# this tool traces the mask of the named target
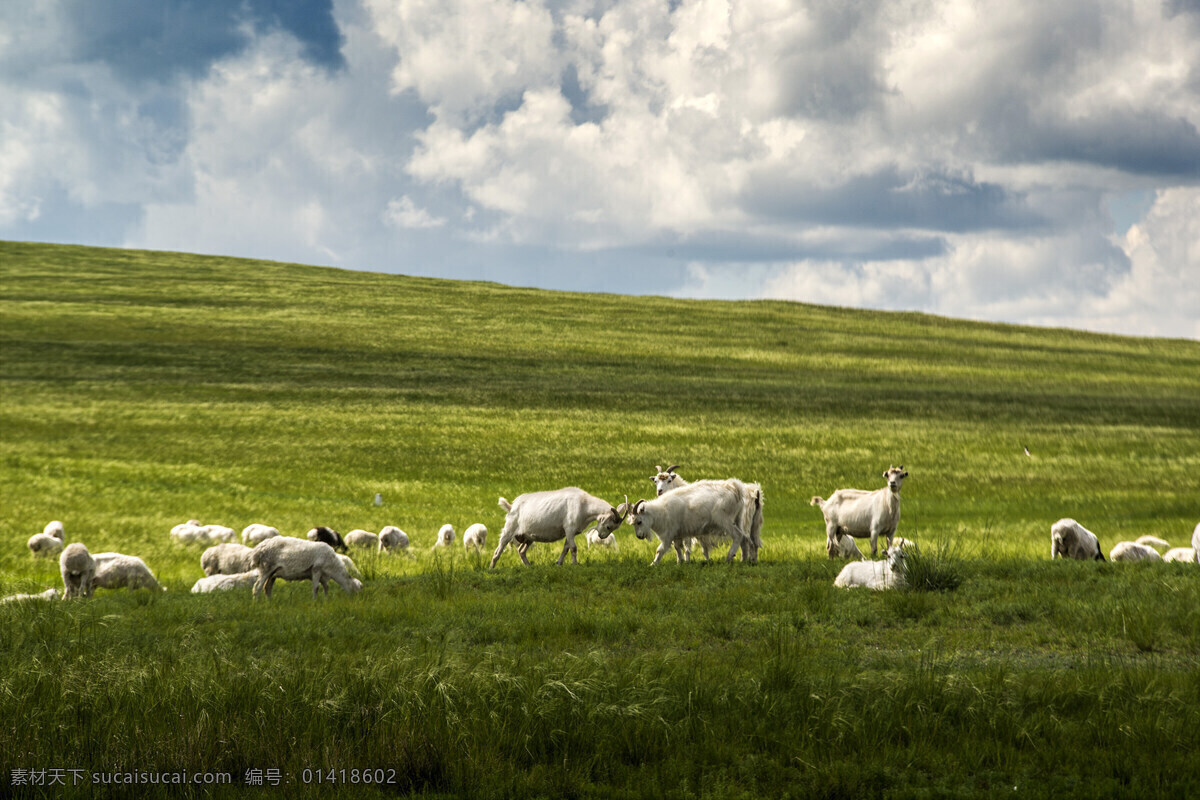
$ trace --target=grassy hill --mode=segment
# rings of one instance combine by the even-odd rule
[[[141,554],[171,591],[163,595],[98,592],[92,603],[0,606],[0,781],[25,768],[228,770],[240,784],[250,769],[281,769],[296,790],[325,791],[304,769],[395,769],[388,792],[494,797],[936,796],[1038,794],[1177,796],[1200,787],[1193,754],[1200,743],[1200,574],[1179,565],[1048,564],[1048,525],[1071,515],[1098,533],[1104,547],[1148,533],[1184,546],[1200,516],[1200,342],[1120,337],[771,302],[719,302],[560,293],[215,257],[0,242],[0,595],[55,585],[57,565],[30,559],[24,540],[54,518],[91,549]],[[496,496],[576,484],[613,502],[652,495],[653,465],[671,463],[688,479],[735,476],[762,482],[766,499],[762,564],[648,564],[653,548],[624,536],[620,555],[581,552],[582,565],[553,569],[558,547],[534,547],[532,571],[507,552],[493,573],[476,557],[435,558],[427,551],[440,524],[487,523],[493,543],[504,521]],[[364,594],[311,604],[304,586],[281,586],[273,603],[187,594],[199,572],[198,551],[169,544],[168,529],[189,517],[240,528],[261,520],[297,536],[318,523],[345,530],[397,524],[414,539],[412,559],[359,559],[368,579]],[[927,543],[964,579],[957,591],[866,596],[833,590],[820,515],[808,500],[845,486],[876,488],[889,464],[907,466],[900,534]],[[340,786],[374,797],[376,786]]]

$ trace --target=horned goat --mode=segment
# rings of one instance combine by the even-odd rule
[[[728,536],[732,543],[726,558],[730,562],[740,549],[744,561],[755,562],[761,543],[762,509],[762,490],[757,484],[747,484],[735,478],[722,481],[707,480],[695,482],[668,492],[652,500],[640,500],[629,510],[629,520],[638,539],[645,540],[654,532],[661,541],[651,565],[656,565],[677,539],[710,535]],[[677,560],[682,561],[682,552],[676,547]]]
[[[812,497],[810,504],[820,507],[825,519],[827,536],[827,552],[830,548],[829,542],[847,534],[856,538],[871,538],[871,558],[875,557],[878,551],[877,543],[880,536],[885,536],[889,548],[896,533],[900,517],[900,492],[903,480],[909,476],[902,466],[892,467],[882,475],[888,484],[883,488],[872,491],[853,489],[842,489],[835,491],[827,501],[818,496]]]
[[[690,561],[693,548],[698,544],[701,548],[705,561],[710,560],[710,551],[727,540],[722,533],[711,533],[692,537],[685,537],[674,542],[677,558],[685,562]],[[655,466],[656,474],[650,480],[655,484],[657,496],[661,496],[666,493],[691,484],[674,471],[681,466],[676,464],[668,467],[665,471],[659,466]],[[748,510],[753,513],[753,499],[748,499]]]
[[[565,540],[557,564],[562,565],[569,551],[573,563],[577,563],[577,550],[574,538],[594,521],[602,536],[608,536],[621,525],[628,513],[627,497],[621,510],[577,487],[568,487],[561,489],[528,493],[518,496],[511,504],[503,497],[499,497],[499,505],[507,512],[505,522],[490,564],[494,569],[499,558],[510,543],[516,542],[519,557],[528,567],[527,550],[535,542],[545,543]]]

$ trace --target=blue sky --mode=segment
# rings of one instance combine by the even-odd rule
[[[47,0],[0,5],[0,237],[238,255],[373,270],[592,291],[722,298],[771,298],[1156,336],[1200,337],[1200,1],[1184,0],[1061,2],[765,0],[753,3],[628,0],[161,0]]]

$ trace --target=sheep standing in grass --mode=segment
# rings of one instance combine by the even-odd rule
[[[52,587],[40,593],[20,593],[8,596],[0,599],[0,603],[14,603],[26,601],[41,600],[53,600],[57,599],[59,595],[57,589]]]
[[[1051,559],[1060,557],[1078,560],[1105,560],[1096,535],[1071,518],[1062,518],[1051,526]]]
[[[184,523],[181,523],[173,527],[170,532],[171,539],[177,542],[185,544],[201,541],[202,537],[201,526],[199,520],[191,519]]]
[[[64,546],[64,542],[55,536],[44,533],[37,533],[29,538],[27,545],[34,557],[56,557],[62,550]]]
[[[255,546],[263,541],[280,535],[279,529],[260,523],[254,523],[244,528],[241,535],[244,544],[251,547]]]
[[[251,556],[253,548],[235,543],[223,543],[207,548],[201,555],[200,564],[206,576],[243,573],[251,569]]]
[[[71,599],[75,597],[91,598],[94,590],[94,581],[96,570],[96,564],[88,550],[82,543],[77,542],[66,545],[60,556],[60,570],[64,586],[63,599]]]
[[[877,543],[880,536],[885,536],[890,549],[900,518],[900,493],[903,480],[909,475],[902,467],[891,467],[883,475],[887,483],[884,488],[872,491],[853,489],[842,489],[835,491],[827,501],[818,496],[812,497],[810,504],[821,508],[826,523],[827,539],[827,552],[832,548],[830,543],[846,535],[858,538],[870,538],[872,559],[878,552]]]
[[[342,554],[338,554],[337,557],[351,577],[359,580],[363,580],[363,576],[349,555]]]
[[[237,535],[235,530],[230,527],[221,525],[212,524],[201,526],[198,540],[217,543],[222,542],[231,542],[235,541]]]
[[[391,552],[408,548],[410,542],[407,534],[396,526],[385,526],[380,532],[378,537],[379,547],[379,552]]]
[[[628,504],[623,504],[624,511],[620,511],[602,499],[594,496],[577,487],[567,487],[561,489],[521,494],[511,504],[502,496],[497,503],[507,512],[503,528],[498,538],[498,545],[492,556],[490,567],[494,569],[499,558],[510,543],[515,542],[518,555],[526,566],[530,566],[526,553],[534,543],[564,541],[564,547],[556,563],[561,567],[569,551],[573,563],[578,563],[575,537],[583,532],[593,520],[604,537],[619,528],[628,512]]]
[[[112,589],[126,588],[131,590],[145,588],[155,591],[166,591],[158,582],[145,563],[139,557],[112,552],[107,552],[94,555],[95,570],[94,585],[99,588]]]
[[[456,535],[453,525],[449,524],[445,524],[440,529],[434,544],[431,549],[442,547],[448,547],[454,543]]]
[[[344,538],[345,545],[349,548],[369,548],[373,549],[378,547],[378,538],[377,534],[361,529],[355,529],[346,534]]]
[[[1109,560],[1113,562],[1148,561],[1163,561],[1160,555],[1153,547],[1135,542],[1120,542],[1110,550]]]
[[[191,589],[191,593],[207,593],[243,589],[251,589],[255,584],[259,576],[257,569],[235,574],[215,574],[197,580]]]
[[[63,523],[58,520],[54,520],[44,525],[43,533],[54,537],[61,541],[65,541],[65,531]]]
[[[345,552],[346,548],[343,538],[338,531],[326,526],[318,526],[309,530],[306,535],[307,539],[311,542],[319,542],[327,544],[335,550],[341,552]]]
[[[1189,547],[1179,547],[1168,550],[1163,556],[1164,562],[1173,562],[1194,563],[1196,556],[1196,549]]]
[[[887,560],[873,561],[867,560],[852,562],[844,567],[834,581],[835,586],[841,588],[854,588],[861,587],[877,590],[900,588],[906,586],[905,569],[905,555],[902,549],[893,547],[886,551]]]
[[[476,523],[469,526],[464,533],[463,538],[464,548],[468,550],[481,550],[485,548],[488,534],[488,531],[485,525],[481,523]]]
[[[262,591],[270,598],[275,580],[281,579],[289,581],[312,580],[314,601],[320,588],[328,595],[328,582],[332,580],[348,593],[353,594],[361,590],[361,581],[350,576],[345,566],[331,546],[323,542],[316,542],[287,537],[271,538],[255,548],[252,557],[252,566],[260,573],[253,589],[253,594],[256,598]]]

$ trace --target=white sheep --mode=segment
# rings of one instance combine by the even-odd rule
[[[221,525],[209,524],[200,527],[200,532],[197,540],[217,543],[220,542],[231,542],[235,541],[237,535],[235,530],[230,527]]]
[[[78,596],[89,598],[93,595],[96,565],[94,560],[84,544],[77,542],[66,545],[59,558],[61,575],[64,583],[63,599],[71,599]]]
[[[1193,563],[1196,558],[1196,552],[1195,548],[1189,547],[1178,547],[1168,550],[1163,556],[1164,562],[1176,562]]]
[[[1062,518],[1051,526],[1051,559],[1060,557],[1078,560],[1105,560],[1096,535],[1071,518]]]
[[[353,529],[344,536],[344,542],[347,547],[368,548],[378,548],[378,535],[372,532],[361,529]]]
[[[1152,547],[1160,552],[1171,547],[1168,541],[1152,535],[1145,535],[1138,537],[1134,542]]]
[[[145,588],[155,591],[167,591],[158,582],[143,560],[139,557],[112,552],[107,552],[94,555],[95,569],[94,585],[99,588],[112,589],[126,588],[131,590]]]
[[[251,589],[260,575],[256,569],[236,574],[215,574],[197,580],[191,589],[191,593],[209,593],[219,591],[225,591],[241,589]]]
[[[409,538],[407,534],[396,526],[388,526],[383,527],[379,533],[379,552],[392,552],[396,550],[405,550],[409,545]]]
[[[827,501],[818,496],[812,497],[810,504],[821,508],[826,524],[827,540],[835,540],[841,535],[848,535],[858,538],[870,538],[872,559],[876,556],[878,538],[885,535],[889,549],[897,529],[900,517],[900,492],[903,480],[909,476],[902,466],[892,467],[882,475],[888,484],[883,488],[872,491],[853,489],[842,489],[835,491]]]
[[[208,548],[201,554],[200,563],[206,576],[221,574],[237,574],[251,570],[251,556],[253,548],[237,543],[221,543]]]
[[[567,487],[561,489],[521,494],[510,504],[504,497],[499,498],[499,506],[506,511],[506,519],[490,564],[493,570],[499,558],[510,543],[516,542],[518,555],[528,567],[527,551],[536,541],[545,543],[564,540],[564,547],[556,563],[561,566],[570,551],[573,563],[578,563],[575,537],[583,532],[592,521],[605,536],[620,527],[628,512],[628,504],[623,504],[624,511],[620,511],[602,499],[594,496],[577,487]]]
[[[476,523],[469,526],[463,534],[463,540],[464,548],[468,550],[481,550],[486,548],[486,544],[488,533],[487,527],[481,523]]]
[[[350,556],[338,553],[337,556],[339,560],[345,568],[347,572],[350,576],[359,580],[363,580],[363,576],[353,561]]]
[[[260,523],[254,523],[244,528],[241,535],[242,541],[245,545],[253,547],[265,540],[281,535],[277,528]]]
[[[452,524],[445,524],[440,529],[434,544],[431,549],[436,548],[449,546],[455,542],[456,533]]]
[[[598,546],[615,551],[619,551],[619,543],[615,532],[603,537],[598,529],[593,528],[586,532],[586,541],[589,547]]]
[[[61,541],[65,541],[65,531],[63,523],[57,520],[53,520],[44,526],[43,533],[54,537]]]
[[[1113,562],[1152,561],[1162,561],[1160,554],[1153,548],[1148,545],[1125,541],[1115,545],[1110,552],[1109,560]]]
[[[329,544],[288,537],[275,537],[254,548],[251,565],[260,573],[252,592],[256,598],[262,591],[270,598],[275,580],[281,579],[289,581],[312,580],[314,600],[320,588],[328,595],[328,582],[332,580],[352,595],[362,589],[361,581],[349,575],[346,567]]]
[[[173,540],[180,543],[192,543],[201,540],[201,525],[199,520],[191,519],[184,523],[181,523],[171,528],[170,535]]]
[[[740,549],[744,561],[755,562],[761,545],[762,501],[761,487],[734,479],[721,481],[699,481],[673,490],[651,500],[640,500],[629,510],[629,520],[638,539],[647,540],[652,532],[661,540],[651,565],[657,565],[670,547],[675,546],[677,560],[683,561],[682,552],[676,543],[683,538],[710,535],[726,536],[733,542],[725,560],[731,561]]]
[[[905,554],[903,550],[893,547],[886,551],[886,560],[873,561],[867,560],[852,562],[844,567],[834,581],[835,586],[841,588],[852,588],[863,587],[875,590],[901,588],[906,585],[905,571]]]
[[[34,557],[56,557],[61,551],[64,546],[63,541],[55,536],[44,533],[37,533],[29,538],[27,545]]]
[[[827,554],[830,559],[862,559],[865,557],[857,545],[853,537],[846,534],[836,534],[833,539],[827,538],[826,545]]]
[[[0,603],[14,603],[26,601],[41,600],[54,600],[58,598],[59,594],[57,589],[52,587],[40,593],[20,593],[8,596],[0,599]]]

